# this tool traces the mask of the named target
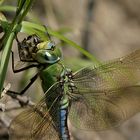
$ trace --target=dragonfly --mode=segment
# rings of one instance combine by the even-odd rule
[[[52,65],[53,69],[59,65],[61,65],[62,69],[58,71],[60,72],[54,70],[54,74],[52,79],[54,83],[45,93],[44,97],[33,107],[29,108],[18,115],[12,122],[9,129],[10,140],[70,140],[70,135],[68,126],[67,122],[69,118],[72,125],[79,129],[83,130],[100,131],[113,128],[121,124],[140,111],[140,84],[139,86],[140,78],[140,50],[137,50],[125,56],[108,62],[103,63],[98,66],[92,66],[83,68],[76,72],[73,72],[60,63],[56,63]],[[47,81],[46,77],[42,77],[42,85]],[[37,58],[35,59],[39,62],[39,66],[43,66],[42,65]],[[39,69],[40,76],[43,71]],[[49,68],[51,72],[51,66],[47,68]]]

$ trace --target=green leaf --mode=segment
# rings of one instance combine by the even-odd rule
[[[0,5],[0,11],[5,11],[12,12],[16,11],[16,7],[8,5],[3,6],[5,5]]]
[[[79,47],[81,46],[77,44],[69,39],[62,35],[57,32],[53,31],[50,29],[48,29],[48,31],[50,34],[51,35],[56,37],[61,40],[65,42],[71,46],[75,48],[80,52],[86,56],[90,59],[96,64],[97,64],[101,63],[91,54],[85,50],[81,47]]]

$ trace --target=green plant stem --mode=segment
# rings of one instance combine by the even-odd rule
[[[10,52],[12,45],[15,34],[13,33],[15,32],[11,33],[8,39],[6,44],[5,45],[6,49],[3,50],[2,55],[2,60],[3,60],[5,61],[0,61],[0,89],[4,88],[3,87],[3,85],[5,78],[8,65],[5,63],[8,63],[9,62]]]
[[[6,74],[9,61],[11,48],[12,46],[13,41],[15,37],[15,33],[19,31],[20,31],[19,26],[23,19],[26,15],[31,5],[34,0],[24,0],[24,2],[20,0],[19,0],[18,7],[19,5],[16,15],[13,20],[9,27],[7,32],[5,32],[5,37],[3,43],[3,50],[0,63],[0,97],[1,95],[1,91],[2,91],[5,78]]]
[[[25,4],[25,11],[24,9],[23,13],[19,19],[18,23],[21,23],[24,17],[25,17],[29,10],[34,0],[27,0],[29,1],[25,0],[27,1]]]

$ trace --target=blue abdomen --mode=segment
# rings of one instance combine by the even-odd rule
[[[69,132],[68,129],[67,120],[68,112],[68,108],[66,108],[60,107],[60,115],[59,113],[60,125],[59,123],[60,134],[61,140],[70,140]]]

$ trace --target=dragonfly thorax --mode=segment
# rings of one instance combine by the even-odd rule
[[[73,75],[71,70],[70,69],[66,69],[62,71],[59,81],[61,87],[63,91],[63,94],[68,94],[70,92],[71,94],[76,87],[73,81]]]
[[[61,74],[59,80],[59,82],[63,84],[72,82],[72,71],[69,69],[64,69]]]

